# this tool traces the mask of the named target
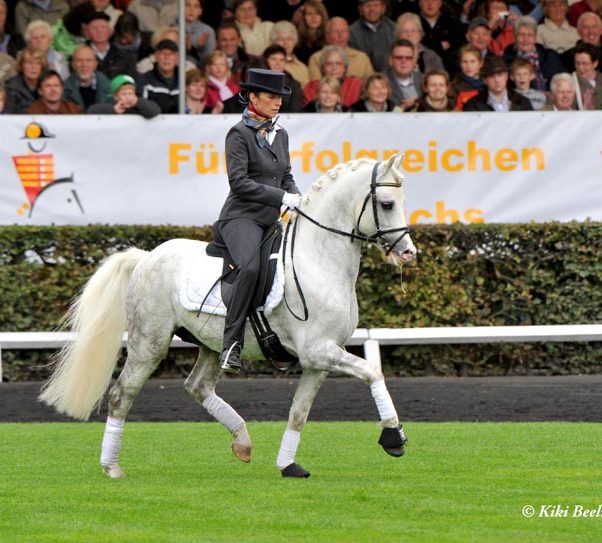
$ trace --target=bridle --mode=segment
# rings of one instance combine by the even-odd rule
[[[395,247],[410,231],[409,227],[402,227],[386,229],[381,229],[378,213],[378,202],[376,192],[377,188],[387,186],[401,188],[401,182],[377,182],[378,168],[382,162],[376,162],[372,170],[371,177],[370,189],[365,198],[354,229],[348,232],[324,225],[300,209],[296,209],[297,215],[307,220],[318,227],[335,234],[350,238],[353,244],[354,240],[378,244],[388,256]],[[289,311],[297,320],[306,321],[309,315],[305,300],[294,265],[294,251],[299,218],[288,222],[285,230],[283,244],[283,268],[285,267],[286,257],[286,252],[291,224],[293,223],[291,235],[291,262],[295,284],[303,305],[304,316],[300,317],[290,308],[285,294],[284,301]],[[371,203],[376,229],[374,233],[370,235],[364,234],[360,228],[360,222],[369,202]],[[385,238],[386,234],[401,232],[391,245]]]

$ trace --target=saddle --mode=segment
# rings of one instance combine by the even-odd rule
[[[287,370],[298,362],[297,358],[286,350],[275,333],[271,328],[263,310],[266,300],[272,289],[273,284],[277,269],[279,252],[282,242],[283,234],[281,226],[277,224],[276,228],[269,229],[260,245],[260,272],[255,291],[252,296],[251,312],[248,317],[253,331],[264,356],[279,370]],[[232,285],[236,277],[236,266],[225,245],[219,243],[214,240],[207,245],[206,252],[208,256],[222,258],[223,262],[222,274],[220,278],[222,299],[227,308],[231,297]]]

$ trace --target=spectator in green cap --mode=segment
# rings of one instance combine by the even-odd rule
[[[149,119],[154,117],[161,113],[160,107],[153,101],[138,97],[136,93],[136,82],[131,76],[124,74],[120,74],[112,79],[110,85],[110,93],[112,97],[112,103],[106,104],[96,104],[91,106],[88,110],[88,114],[137,114]]]

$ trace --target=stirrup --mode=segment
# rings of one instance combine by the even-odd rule
[[[223,371],[227,373],[237,374],[241,372],[242,366],[240,359],[240,348],[237,341],[230,346],[230,348],[223,350],[220,356],[220,366]]]

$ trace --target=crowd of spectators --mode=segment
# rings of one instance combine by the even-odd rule
[[[602,31],[601,0],[348,0],[187,0],[181,21],[176,0],[20,0],[9,6],[5,0],[0,0],[0,113],[17,114],[135,113],[146,117],[179,112],[179,28],[186,26],[185,112],[189,114],[216,114],[242,111],[237,95],[248,68],[264,67],[285,72],[287,84],[293,91],[282,104],[282,112],[381,112],[573,110],[602,110],[601,41]]]

